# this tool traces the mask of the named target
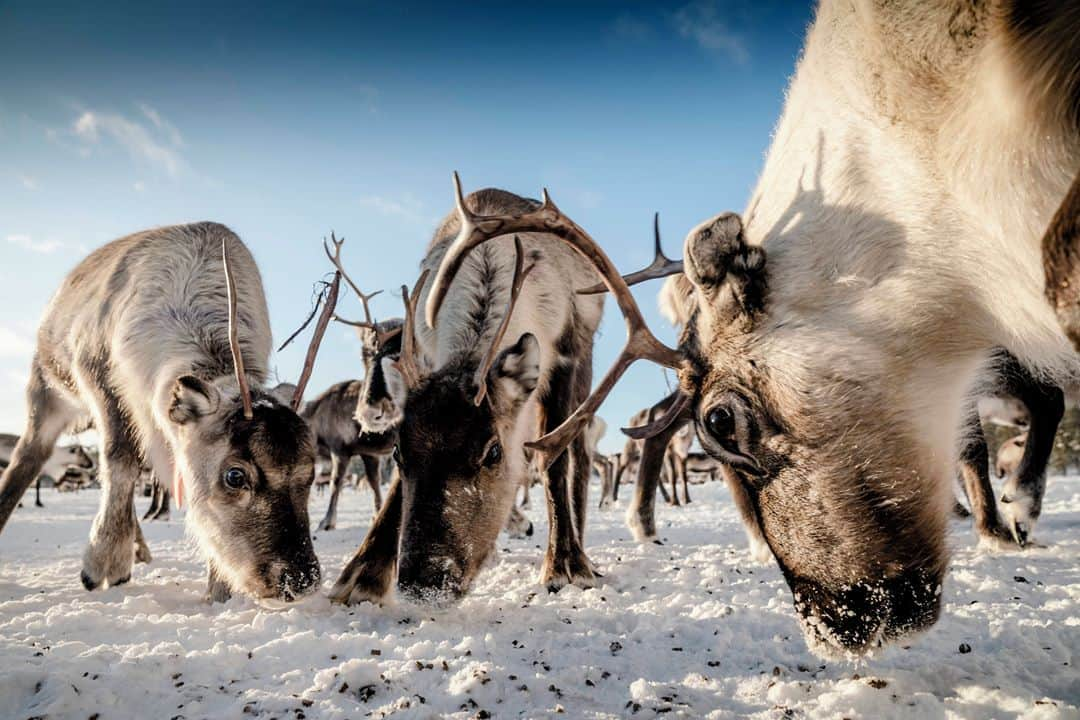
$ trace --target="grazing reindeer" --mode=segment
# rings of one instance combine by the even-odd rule
[[[1080,167],[1080,5],[1004,1],[883,2],[822,0],[744,223],[731,213],[708,219],[686,236],[683,287],[696,298],[696,310],[677,357],[655,356],[679,370],[681,395],[664,421],[641,432],[653,433],[691,407],[702,446],[737,475],[789,587],[808,646],[823,656],[863,655],[933,625],[941,609],[941,584],[947,568],[946,523],[953,499],[950,462],[960,444],[962,421],[993,347],[1004,347],[1035,372],[1062,385],[1077,373],[1076,277],[1080,182],[1065,196]]]
[[[585,441],[591,459],[592,467],[597,473],[601,481],[601,496],[599,505],[600,509],[606,507],[606,501],[610,502],[610,497],[614,468],[610,460],[599,451],[599,443],[606,433],[607,429],[607,423],[597,415],[591,421],[585,433]]]
[[[47,476],[53,479],[54,485],[63,477],[70,474],[92,474],[96,466],[94,460],[79,443],[66,446],[56,446],[43,464],[35,480],[35,507],[43,507],[40,497],[41,482],[42,476]],[[0,468],[5,468],[11,463],[13,454],[19,440],[18,436],[7,434],[0,434]]]
[[[321,316],[299,385],[289,403],[263,387],[270,348],[269,318],[258,269],[246,246],[228,228],[211,222],[147,230],[112,242],[88,255],[69,275],[52,300],[41,323],[27,393],[30,421],[0,482],[0,527],[46,460],[58,435],[88,413],[101,437],[101,501],[80,576],[87,590],[124,583],[130,578],[138,523],[134,515],[133,494],[144,458],[160,478],[172,478],[188,497],[187,517],[209,565],[209,597],[221,601],[232,591],[286,602],[316,590],[321,575],[309,533],[307,502],[314,471],[315,443],[307,425],[296,413],[329,314]],[[338,281],[334,279],[327,308],[336,300]]]
[[[408,308],[402,353],[397,365],[386,369],[390,385],[406,391],[399,403],[406,419],[400,428],[397,456],[401,474],[363,544],[333,589],[332,597],[343,603],[385,595],[397,564],[398,590],[413,598],[441,600],[465,594],[490,552],[527,471],[522,446],[532,427],[548,428],[562,421],[587,393],[591,382],[592,339],[601,317],[602,298],[577,296],[575,290],[595,282],[596,277],[569,249],[538,226],[514,235],[516,228],[500,229],[497,220],[525,213],[546,212],[548,207],[500,190],[482,190],[463,198],[458,185],[457,212],[448,216],[436,232]],[[591,587],[597,575],[582,546],[590,465],[584,438],[578,438],[570,453],[541,458],[548,498],[549,538],[540,580],[553,591],[569,583]],[[427,322],[413,321],[415,304],[423,301]],[[494,238],[472,253],[472,247]]]
[[[351,459],[359,454],[364,466],[366,480],[373,493],[374,506],[376,514],[382,504],[379,461],[390,454],[396,441],[396,431],[392,430],[380,433],[365,433],[354,417],[365,382],[354,380],[337,383],[306,404],[301,414],[312,429],[320,446],[325,448],[331,459],[331,496],[325,517],[318,525],[318,530],[333,530],[336,525],[338,497],[345,481]]]

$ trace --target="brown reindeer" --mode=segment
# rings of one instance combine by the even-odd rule
[[[409,322],[415,309],[408,309],[401,359],[386,372],[405,392],[397,455],[402,480],[392,486],[383,509],[358,552],[336,584],[332,598],[345,602],[384,596],[397,569],[397,589],[410,597],[434,601],[456,598],[465,593],[490,553],[527,471],[522,445],[533,427],[548,428],[562,421],[587,393],[591,382],[592,339],[601,316],[602,299],[576,296],[576,289],[594,283],[597,276],[541,225],[515,235],[516,228],[500,228],[498,220],[519,213],[547,212],[547,206],[498,190],[484,190],[462,197],[458,186],[457,211],[447,217],[435,235],[423,264],[425,269],[411,297],[414,304],[424,300],[426,321]],[[580,437],[569,453],[540,457],[548,497],[549,539],[540,580],[553,591],[569,583],[590,587],[597,576],[583,548],[590,462],[584,439]]]

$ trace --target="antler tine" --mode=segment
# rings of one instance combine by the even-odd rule
[[[684,272],[684,262],[680,260],[672,260],[667,257],[662,249],[659,225],[659,212],[654,214],[654,259],[646,268],[623,276],[624,281],[630,286],[649,280],[662,278],[667,276]],[[578,294],[586,295],[599,294],[607,291],[607,287],[602,283],[598,283],[592,286],[577,291]]]
[[[657,418],[641,426],[621,428],[622,432],[632,439],[643,440],[663,432],[686,410],[691,403],[693,398],[681,390],[677,390],[673,393],[674,398],[672,403],[664,413]]]
[[[242,404],[244,418],[250,420],[253,416],[251,392],[247,380],[241,348],[238,336],[238,301],[235,282],[228,256],[227,247],[227,237],[222,237],[222,255],[226,284],[228,303],[228,328],[229,342],[234,364],[234,372],[238,385]]]
[[[401,374],[408,387],[416,387],[422,379],[416,356],[415,327],[415,318],[420,292],[430,272],[425,269],[417,281],[411,293],[405,285],[401,286],[402,295],[405,308],[405,319],[402,329],[403,334],[401,354],[395,364]]]
[[[304,392],[311,375],[320,345],[336,305],[339,293],[342,273],[337,270],[331,283],[324,307],[315,328],[313,336],[306,355],[304,365],[293,396],[291,406],[294,411],[298,411],[303,398]]]
[[[345,238],[338,240],[332,230],[330,239],[334,246],[334,250],[332,254],[326,243],[325,237],[323,244],[325,253],[337,271],[344,279],[348,285],[359,298],[365,311],[366,325],[356,321],[345,321],[335,316],[336,320],[352,325],[362,327],[373,327],[375,322],[370,311],[369,301],[383,291],[378,290],[368,294],[362,292],[345,270],[341,261],[341,251]]]
[[[536,265],[531,263],[528,268],[524,268],[524,253],[520,237],[516,234],[514,238],[515,248],[515,268],[511,288],[511,293],[507,308],[489,348],[478,368],[475,378],[478,385],[478,389],[474,399],[474,404],[480,407],[487,390],[487,375],[495,359],[498,348],[507,330],[516,304],[525,279]]]
[[[684,359],[680,352],[661,343],[649,330],[628,286],[608,256],[586,232],[558,209],[545,189],[542,194],[543,202],[537,209],[520,215],[471,216],[447,251],[436,275],[425,309],[428,323],[432,326],[452,281],[470,251],[477,246],[494,238],[514,232],[534,232],[554,235],[572,247],[592,264],[615,299],[626,322],[628,337],[620,356],[591,396],[556,430],[528,445],[542,453],[545,468],[562,453],[599,407],[628,367],[637,359],[648,359],[669,368],[680,368]]]

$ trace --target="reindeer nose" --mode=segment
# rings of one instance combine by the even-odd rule
[[[290,602],[310,594],[316,590],[321,580],[321,571],[317,561],[299,566],[291,566],[283,570],[278,578],[277,587],[280,599]]]

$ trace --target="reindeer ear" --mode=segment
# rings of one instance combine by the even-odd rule
[[[381,364],[386,390],[389,397],[397,408],[404,408],[407,395],[407,385],[404,378],[396,366],[394,359],[388,356],[382,358]]]
[[[540,352],[538,340],[530,333],[524,333],[514,345],[503,350],[494,361],[488,375],[489,388],[498,401],[513,404],[524,402],[537,386],[540,370]]]
[[[193,420],[197,420],[216,411],[220,402],[220,393],[216,387],[190,375],[184,375],[177,379],[174,385],[168,414],[170,419],[175,423],[182,425]]]
[[[286,406],[290,406],[296,389],[296,385],[291,383],[283,382],[277,385],[273,388],[269,390],[268,394],[278,402]]]
[[[684,247],[685,273],[705,301],[697,305],[710,314],[715,322],[731,322],[741,317],[748,318],[764,307],[767,284],[765,264],[766,257],[763,248],[746,245],[740,216],[733,213],[724,213],[702,223],[688,234]]]

